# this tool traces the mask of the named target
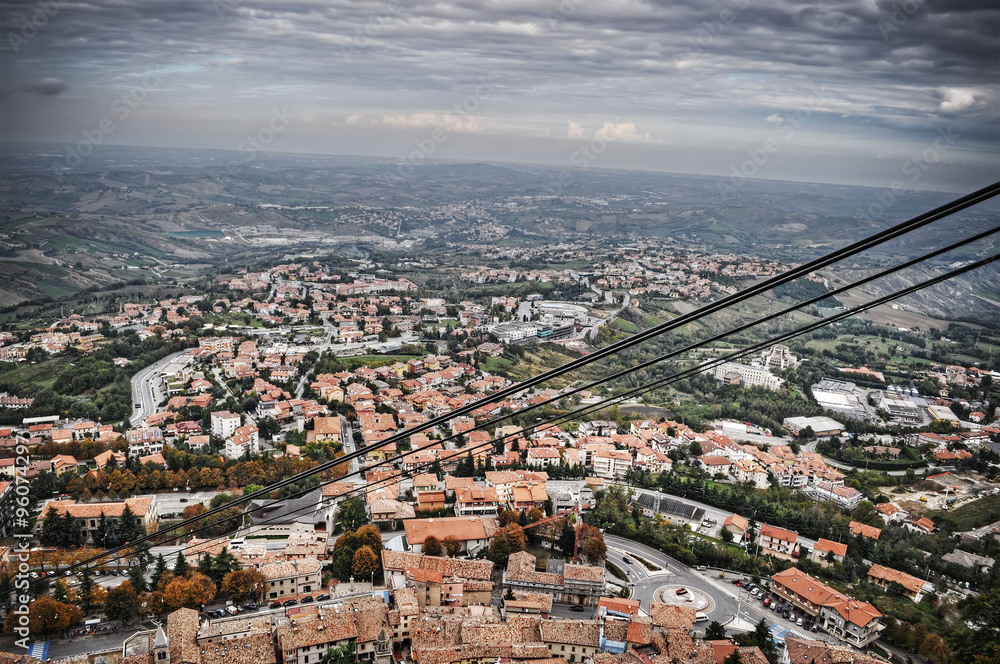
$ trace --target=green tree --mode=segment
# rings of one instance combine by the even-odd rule
[[[712,621],[706,631],[705,636],[705,640],[721,640],[726,638],[726,632],[723,625],[717,621]]]
[[[355,656],[355,644],[353,641],[344,645],[329,649],[322,657],[319,664],[353,664],[358,660]]]
[[[358,529],[369,521],[366,509],[364,503],[360,497],[353,497],[341,503],[338,514],[338,522],[345,531],[354,531]]]
[[[178,551],[173,570],[174,577],[186,576],[190,572],[190,567],[182,551]]]
[[[84,613],[89,612],[90,605],[93,595],[94,586],[88,570],[84,569],[81,573],[80,578],[80,584],[78,594],[81,607]]]
[[[163,581],[168,573],[167,564],[163,555],[159,553],[151,578],[150,585],[152,589],[160,589],[161,581]]]
[[[109,591],[105,600],[105,613],[109,619],[121,621],[125,625],[140,614],[141,606],[139,597],[129,581],[126,581]]]
[[[133,589],[138,593],[143,593],[148,592],[149,588],[141,567],[137,566],[133,566],[129,572],[129,581]]]

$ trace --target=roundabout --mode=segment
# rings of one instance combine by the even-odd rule
[[[689,586],[677,584],[671,584],[657,588],[653,594],[653,599],[671,606],[688,607],[698,612],[708,613],[714,609],[714,602],[711,596],[705,591]]]

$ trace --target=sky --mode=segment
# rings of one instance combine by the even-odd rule
[[[0,141],[6,150],[17,140],[54,142],[67,165],[92,144],[126,144],[252,151],[305,152],[386,156],[415,167],[439,158],[549,164],[564,168],[619,168],[877,186],[964,192],[1000,179],[1000,5],[993,0],[520,0],[410,2],[406,0],[7,0],[0,7]]]

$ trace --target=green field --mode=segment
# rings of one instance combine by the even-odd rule
[[[990,524],[1000,520],[1000,495],[990,495],[959,507],[953,510],[930,512],[928,517],[936,521],[949,521],[953,523],[957,531],[966,531],[976,529]]]

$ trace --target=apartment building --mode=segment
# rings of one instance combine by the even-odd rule
[[[211,433],[220,439],[225,439],[231,437],[242,424],[241,416],[227,411],[217,411],[211,413]]]
[[[882,614],[869,603],[856,601],[793,567],[772,575],[771,590],[786,602],[792,603],[799,610],[813,617],[824,630],[858,648],[863,648],[876,639],[885,626],[880,620]]]
[[[629,452],[622,450],[599,450],[593,454],[593,464],[595,475],[608,479],[614,479],[619,480],[624,478],[632,465],[632,458]]]
[[[784,559],[789,560],[799,555],[799,546],[797,542],[798,535],[794,532],[767,524],[763,524],[758,533],[756,542],[760,548],[761,553]]]
[[[891,584],[896,583],[902,588],[903,594],[914,602],[918,604],[922,597],[924,586],[924,582],[918,578],[900,571],[877,564],[873,564],[869,571],[867,577],[868,581],[877,585],[888,591]]]
[[[490,515],[497,515],[499,507],[499,500],[494,487],[473,487],[456,490],[456,500],[455,507],[457,516]]]

